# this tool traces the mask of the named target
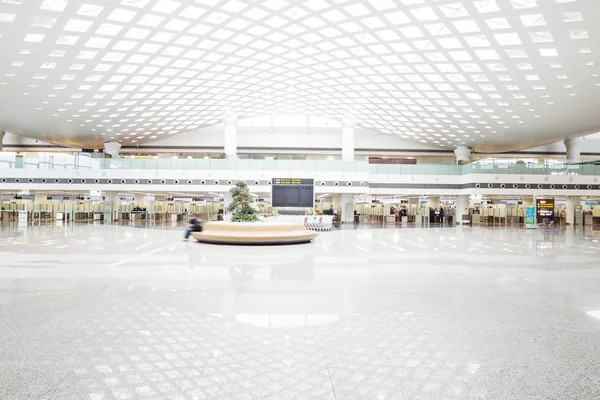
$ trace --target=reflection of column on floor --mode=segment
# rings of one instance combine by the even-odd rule
[[[235,320],[235,312],[234,312],[236,300],[236,293],[233,289],[228,289],[223,291],[222,300],[222,312],[224,320]]]
[[[575,215],[576,207],[580,205],[580,197],[576,196],[569,196],[566,201],[566,221],[567,225],[575,226]]]
[[[568,247],[573,247],[575,244],[574,238],[575,234],[575,226],[572,225],[564,227],[565,231],[565,245]]]
[[[348,289],[344,289],[338,293],[340,304],[340,313],[343,318],[347,318],[351,316],[353,312],[353,305],[352,292]]]

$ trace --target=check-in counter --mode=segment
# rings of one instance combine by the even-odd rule
[[[481,225],[481,215],[479,214],[473,214],[471,217],[471,223],[473,226],[477,226]]]

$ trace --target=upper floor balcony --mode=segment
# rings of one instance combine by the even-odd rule
[[[189,171],[197,170],[208,171],[286,171],[303,172],[359,172],[377,175],[414,175],[455,176],[476,174],[515,175],[580,175],[587,176],[600,175],[600,165],[561,164],[501,163],[477,162],[464,165],[445,165],[423,164],[408,165],[386,164],[370,164],[366,161],[310,160],[268,160],[176,158],[94,158],[84,153],[79,154],[41,153],[37,158],[19,156],[14,153],[0,152],[0,170],[13,169],[69,170],[125,170],[164,171],[168,170]]]

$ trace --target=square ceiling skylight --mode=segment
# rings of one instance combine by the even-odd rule
[[[461,20],[457,21],[453,21],[453,24],[457,31],[461,33],[473,33],[480,32],[480,29],[477,23],[473,20]]]
[[[0,23],[10,23],[14,21],[16,16],[16,14],[8,13],[0,13]]]
[[[93,22],[85,20],[75,19],[69,19],[63,28],[63,30],[70,32],[86,32],[90,28],[93,23]]]
[[[490,18],[485,20],[490,29],[494,30],[505,29],[510,29],[511,27],[507,19],[503,17],[499,17],[495,18]]]
[[[521,14],[520,19],[524,27],[530,27],[545,26],[546,22],[542,14],[531,14],[529,15],[522,15]]]
[[[67,0],[43,0],[42,5],[41,3],[40,9],[50,11],[60,12],[64,11],[65,7],[67,6],[68,2]]]
[[[546,48],[542,49],[539,49],[541,55],[545,57],[553,57],[558,56],[558,51],[554,48]]]
[[[515,9],[534,8],[538,7],[537,6],[537,0],[510,0],[510,1]]]
[[[517,33],[505,33],[501,34],[494,34],[494,37],[498,43],[499,44],[505,46],[516,45],[520,45],[521,41]]]
[[[115,21],[127,23],[131,21],[136,15],[137,14],[135,11],[117,8],[110,13],[110,15],[106,18],[113,21]]]
[[[44,34],[40,34],[30,33],[26,35],[24,40],[27,42],[40,42],[44,39],[45,35]]]
[[[424,6],[426,7],[415,8],[410,10],[413,15],[417,20],[422,22],[425,21],[429,21],[438,20],[439,18],[438,16],[432,8],[428,6]]]
[[[44,16],[35,16],[31,22],[31,26],[37,28],[44,28],[49,29],[53,27],[57,20],[57,18]],[[1,19],[2,19],[2,15],[0,13],[0,22],[2,22]]]
[[[489,13],[496,12],[500,11],[500,10],[496,2],[496,0],[482,0],[480,1],[475,1],[474,4],[475,8],[481,13]]]
[[[166,17],[153,14],[144,14],[137,22],[138,25],[153,27],[156,27],[160,25],[165,19],[165,18]]]
[[[104,8],[104,7],[98,5],[90,4],[82,4],[77,12],[78,15],[93,17],[96,17],[101,13]]]
[[[454,3],[452,4],[440,5],[439,7],[441,11],[445,14],[445,16],[450,18],[463,17],[469,16],[468,11],[462,3]]]
[[[529,35],[533,43],[542,43],[553,42],[554,40],[552,33],[548,31],[543,31],[545,32],[529,32]]]
[[[563,20],[565,22],[576,22],[583,21],[582,13],[578,11],[573,11],[575,12],[567,12],[562,14]]]

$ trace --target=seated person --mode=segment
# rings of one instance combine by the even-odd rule
[[[189,227],[185,230],[184,239],[184,240],[188,240],[191,233],[194,232],[201,232],[203,229],[202,224],[195,214],[192,214],[189,223]]]

